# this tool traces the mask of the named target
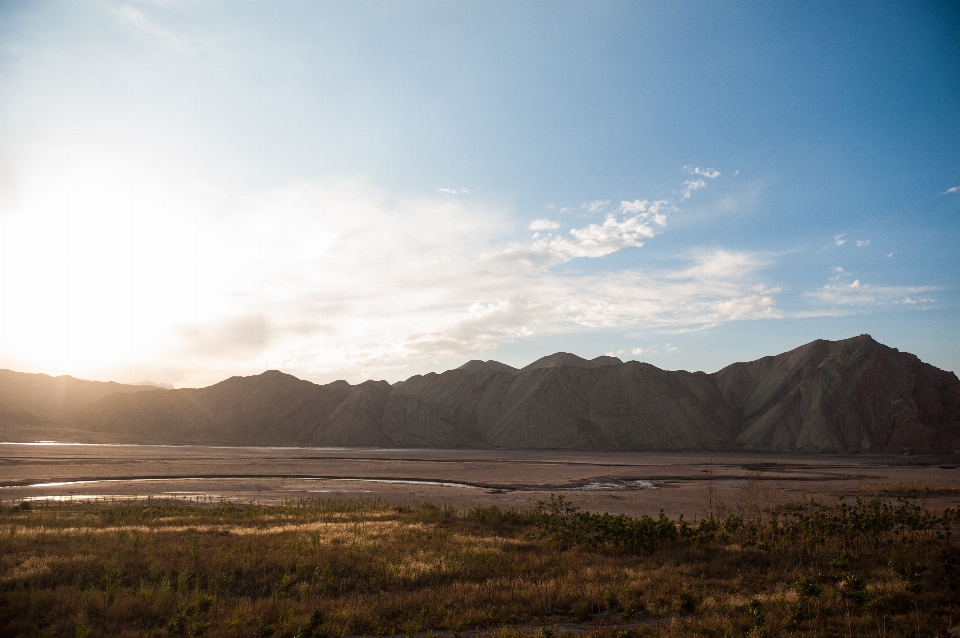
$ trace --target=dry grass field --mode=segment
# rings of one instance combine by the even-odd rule
[[[955,530],[960,521],[957,511],[929,512],[907,501],[872,500],[834,506],[810,502],[754,518],[703,518],[696,524],[660,516],[634,518],[586,513],[558,497],[531,511],[480,507],[465,511],[425,504],[413,508],[376,501],[301,501],[272,506],[170,502],[27,504],[5,509],[0,520],[0,630],[3,636],[381,636],[446,634],[547,637],[567,631],[598,636],[920,636],[943,635],[959,619],[960,549]]]

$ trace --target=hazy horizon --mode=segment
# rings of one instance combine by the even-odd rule
[[[143,380],[194,388],[275,368],[314,382],[406,379],[415,374],[452,369],[471,359],[493,359],[519,368],[554,352],[638,359],[665,369],[705,370],[790,350],[814,339],[843,339],[864,333],[943,369],[960,372],[960,8],[954,3],[557,3],[112,1],[78,3],[55,0],[0,4],[0,368],[134,384]]]

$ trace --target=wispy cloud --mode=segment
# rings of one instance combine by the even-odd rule
[[[834,246],[841,246],[843,245],[848,241],[845,239],[846,233],[842,233],[834,236]]]
[[[918,302],[926,304],[936,303],[936,299],[926,294],[939,290],[934,286],[887,286],[864,283],[858,278],[848,283],[832,278],[831,282],[819,289],[804,293],[806,297],[819,303],[850,308],[855,307],[870,307],[886,305],[914,304]],[[912,297],[919,295],[924,295],[915,301]]]
[[[683,171],[688,174],[704,176],[710,179],[715,179],[721,175],[720,171],[710,168],[702,168],[698,166],[687,165],[683,167]]]
[[[735,279],[745,277],[757,271],[763,266],[769,263],[768,259],[759,253],[729,250],[719,249],[693,251],[689,256],[693,264],[687,268],[671,272],[669,276],[676,279],[720,280],[727,279]]]
[[[570,237],[552,233],[542,236],[538,233],[527,243],[516,242],[504,249],[485,253],[483,258],[502,263],[518,263],[537,273],[572,259],[583,257],[601,257],[628,247],[641,247],[644,240],[656,236],[655,226],[666,224],[663,214],[647,211],[632,216],[620,218],[613,214],[608,214],[604,222],[591,224],[585,227],[569,229]],[[536,220],[530,225],[529,230],[539,231],[556,229],[559,225],[545,220]]]
[[[870,240],[858,240],[856,241],[856,245],[859,249],[859,247],[863,247],[868,245],[871,243]]]
[[[940,194],[943,195],[949,194],[960,193],[960,186],[954,186],[949,188]]]
[[[535,231],[554,230],[560,227],[559,222],[541,218],[539,218],[532,221],[528,226],[528,230]]]
[[[174,326],[174,332],[181,341],[183,348],[190,356],[243,357],[258,353],[268,346],[277,330],[276,326],[266,317],[261,315],[244,316],[227,318],[220,321],[190,323]]]
[[[594,214],[602,211],[612,202],[609,200],[593,200],[595,201],[587,202],[581,204],[581,208],[585,210],[589,213]]]
[[[191,51],[199,41],[182,36],[162,27],[153,19],[144,12],[130,5],[125,4],[116,9],[114,14],[120,23],[129,26],[142,33],[161,41],[171,48],[182,51]]]
[[[706,187],[706,182],[701,179],[683,181],[682,199],[686,199],[690,198],[693,191]]]
[[[637,199],[632,201],[621,201],[619,208],[620,213],[632,215],[635,214],[648,213],[655,224],[662,226],[666,224],[666,213],[677,210],[669,200],[659,200],[655,201],[641,200]]]
[[[650,203],[646,200],[638,200],[640,199],[632,201],[621,201],[619,208],[620,211],[629,214],[645,212]]]

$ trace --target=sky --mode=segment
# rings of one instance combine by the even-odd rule
[[[0,6],[0,368],[123,382],[147,380],[194,388],[274,368],[317,382],[404,378],[451,369],[471,359],[493,359],[519,367],[557,351],[644,361],[665,369],[714,371],[730,363],[783,352],[818,338],[841,339],[864,333],[946,370],[960,371],[960,8],[956,2],[561,2],[198,0],[1,1]]]

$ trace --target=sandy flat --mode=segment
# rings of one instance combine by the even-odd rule
[[[910,491],[930,507],[960,507],[960,457],[818,456],[735,453],[657,453],[473,450],[185,447],[121,445],[0,444],[0,498],[5,504],[24,499],[65,499],[157,497],[270,503],[299,498],[382,498],[391,502],[413,504],[426,501],[463,508],[484,505],[527,507],[556,493],[589,510],[634,515],[664,513],[694,519],[710,514],[747,513],[811,497],[827,500]]]

